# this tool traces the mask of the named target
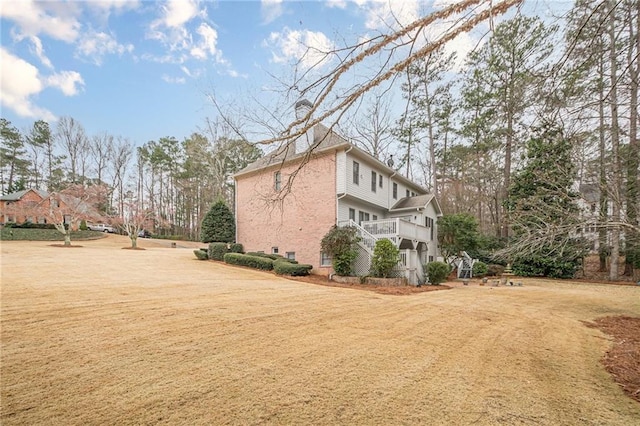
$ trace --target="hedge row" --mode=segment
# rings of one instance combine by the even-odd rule
[[[293,263],[290,261],[285,259],[273,261],[273,268],[276,273],[281,275],[300,276],[304,276],[309,275],[310,271],[314,266],[307,264],[303,264]]]
[[[263,257],[255,256],[246,254],[234,253],[227,253],[222,257],[225,263],[236,265],[251,267],[256,269],[265,270],[272,270],[274,266],[273,260]]]
[[[225,263],[250,267],[263,270],[274,270],[277,274],[295,276],[304,276],[308,275],[313,265],[303,264],[299,264],[294,260],[287,259],[276,255],[266,255],[263,253],[249,253],[245,254],[233,253],[228,253],[223,256]]]

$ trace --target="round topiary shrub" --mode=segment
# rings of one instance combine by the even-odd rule
[[[198,260],[208,260],[208,252],[205,250],[199,249],[197,249],[193,251]]]
[[[228,253],[227,244],[219,242],[209,243],[208,256],[209,259],[216,260],[220,261],[224,259],[224,255]]]
[[[304,276],[308,275],[313,266],[308,264],[294,264],[286,260],[282,259],[273,262],[273,269],[276,273],[281,275],[298,276]]]
[[[438,285],[445,281],[451,270],[450,266],[443,262],[431,262],[427,264],[427,274],[429,281],[430,285]]]
[[[486,276],[488,272],[488,265],[483,262],[479,261],[473,263],[473,265],[472,276],[481,278]]]
[[[374,249],[373,257],[371,263],[373,275],[376,277],[381,277],[385,278],[389,277],[399,260],[399,249],[388,239],[384,238],[377,241],[376,242]]]

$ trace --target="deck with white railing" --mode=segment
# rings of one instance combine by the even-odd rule
[[[414,241],[419,241],[428,242],[430,238],[430,228],[399,218],[392,218],[373,221],[363,222],[361,226],[367,231],[378,239],[383,238],[388,238],[398,246],[399,239],[408,239]]]

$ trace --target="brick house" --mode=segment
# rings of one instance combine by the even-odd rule
[[[246,251],[261,251],[267,253],[275,253],[313,265],[313,273],[326,275],[332,273],[331,260],[321,253],[320,241],[333,225],[357,227],[361,239],[356,267],[357,275],[367,275],[376,239],[388,238],[402,251],[399,272],[415,284],[422,282],[424,264],[436,260],[439,255],[437,243],[437,218],[442,215],[437,199],[422,187],[338,135],[322,124],[317,124],[291,144],[252,163],[235,175],[236,197],[236,241],[243,244]],[[296,106],[296,114],[302,118],[311,105],[308,101],[300,101]],[[287,183],[294,174],[295,178],[289,188]]]
[[[3,225],[7,223],[23,223],[29,221],[35,223],[43,223],[41,218],[37,218],[33,217],[33,212],[36,206],[42,203],[49,195],[47,192],[35,189],[28,189],[4,195],[0,197],[0,220]]]
[[[45,212],[49,210],[51,202],[57,203],[56,211],[62,212],[71,209],[75,212],[77,216],[87,220],[102,221],[104,219],[98,211],[87,203],[77,198],[67,194],[58,194],[55,198],[48,192],[36,189],[28,189],[4,195],[0,197],[0,225],[11,223],[21,224],[27,222],[44,224],[48,222]],[[80,224],[80,220],[72,224],[72,229],[77,230]],[[65,214],[64,219],[64,223],[69,223],[72,219]]]

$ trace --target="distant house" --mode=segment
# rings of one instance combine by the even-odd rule
[[[0,197],[0,225],[4,225],[8,223],[14,223],[21,224],[27,222],[44,224],[48,222],[46,212],[50,209],[51,203],[56,203],[55,210],[64,212],[67,209],[71,208],[78,214],[74,215],[90,221],[104,221],[102,215],[93,207],[87,203],[77,198],[67,194],[60,194],[55,198],[48,192],[36,189],[28,189],[12,193]],[[66,214],[64,217],[64,223],[68,223],[72,220]],[[71,228],[76,229],[79,227],[79,223],[73,223]]]
[[[437,200],[422,187],[349,142],[319,123],[290,145],[252,163],[235,175],[236,201],[237,241],[244,245],[245,250],[279,254],[314,266],[313,273],[331,274],[331,259],[321,252],[320,241],[333,225],[356,227],[361,238],[359,258],[355,261],[357,275],[369,274],[371,258],[376,240],[388,237],[401,251],[401,263],[397,269],[413,283],[423,282],[423,264],[436,260],[439,255],[437,243],[437,218],[442,214]],[[302,100],[296,106],[298,116],[303,116],[312,104]],[[294,179],[291,187],[286,186],[290,178]],[[282,199],[283,191],[289,191]]]
[[[2,225],[9,223],[23,223],[29,221],[33,223],[44,223],[44,218],[33,217],[35,207],[41,204],[49,195],[47,192],[35,189],[28,189],[4,195],[0,197],[0,220]]]

